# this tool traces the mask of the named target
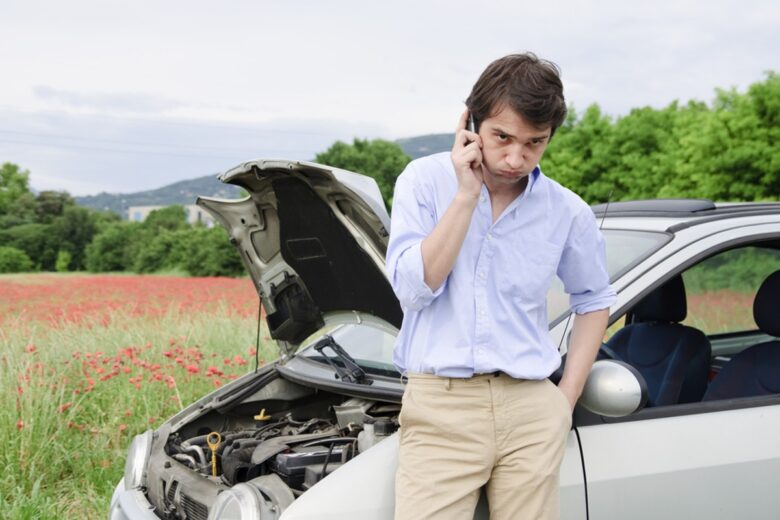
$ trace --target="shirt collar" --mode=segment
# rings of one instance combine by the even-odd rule
[[[537,165],[532,172],[528,175],[528,184],[525,190],[530,193],[532,191],[533,187],[536,183],[541,173],[541,168]]]
[[[507,213],[514,212],[519,205],[520,201],[527,198],[531,195],[531,190],[538,180],[538,179],[541,174],[541,168],[537,165],[528,176],[528,183],[526,187],[522,193],[511,202],[505,211]],[[482,186],[486,189],[486,187]]]

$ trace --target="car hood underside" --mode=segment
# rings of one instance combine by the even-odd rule
[[[389,221],[375,182],[364,176],[311,163],[292,161],[252,161],[220,175],[220,180],[240,186],[249,192],[249,196],[238,201],[200,197],[196,203],[212,214],[227,230],[255,284],[266,312],[270,334],[280,345],[283,354],[291,354],[303,340],[323,326],[325,316],[330,313],[369,313],[399,328],[402,320],[402,311],[383,270],[388,234]]]

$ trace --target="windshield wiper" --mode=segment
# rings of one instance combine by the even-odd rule
[[[371,385],[374,381],[367,377],[366,373],[357,363],[330,335],[326,335],[323,339],[317,342],[313,347],[316,351],[320,353],[326,361],[336,372],[342,381],[350,383]],[[328,347],[344,365],[344,367],[337,365],[332,358],[326,355],[323,350]]]

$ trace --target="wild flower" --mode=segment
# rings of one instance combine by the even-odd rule
[[[34,283],[19,282],[25,278],[0,278],[0,336],[10,335],[12,347],[0,353],[0,389],[6,396],[7,413],[13,414],[4,434],[14,433],[27,451],[18,455],[25,463],[8,480],[8,485],[30,493],[30,483],[40,477],[66,485],[42,489],[46,504],[54,504],[41,515],[48,518],[57,507],[72,511],[84,509],[86,517],[100,516],[97,510],[109,497],[100,501],[81,499],[68,490],[79,489],[85,496],[94,497],[106,492],[106,485],[97,490],[93,485],[121,472],[124,461],[121,455],[130,439],[128,433],[153,428],[211,389],[219,388],[247,372],[248,356],[254,357],[253,339],[258,297],[249,280],[180,278],[152,276],[58,276],[38,274],[25,276]],[[216,348],[206,324],[226,319],[231,331],[246,328],[247,334],[238,333],[239,341],[227,340]],[[47,464],[67,451],[78,464]],[[25,435],[40,424],[51,431],[46,436]],[[24,468],[37,468],[34,475]]]

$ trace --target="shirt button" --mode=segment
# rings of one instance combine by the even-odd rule
[[[491,240],[492,238],[492,234],[487,234],[487,240]]]
[[[485,196],[481,196],[480,199],[481,202],[485,202],[486,199]]]
[[[482,279],[483,278],[485,277],[485,273],[484,272],[480,272],[479,275]]]

